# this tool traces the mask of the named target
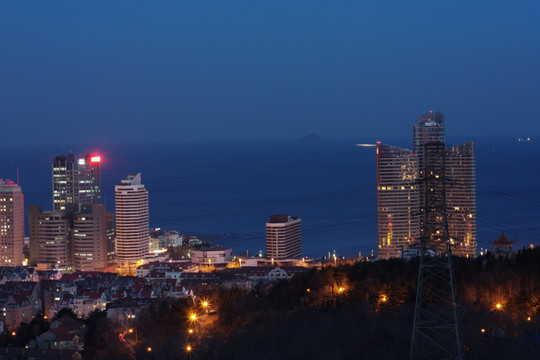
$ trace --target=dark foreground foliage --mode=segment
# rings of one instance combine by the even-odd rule
[[[202,314],[201,308],[189,300],[181,301],[165,301],[149,310],[135,325],[138,330],[137,359],[298,359],[408,359],[413,318],[418,261],[388,260],[314,269],[289,281],[281,281],[268,290],[267,286],[261,286],[248,293],[237,290],[222,291],[206,295],[219,310],[217,315],[206,315],[206,320],[193,324],[187,318],[192,311]],[[490,258],[455,259],[456,284],[460,305],[466,359],[538,359],[540,351],[540,250],[524,250],[513,261]],[[115,354],[109,342],[114,344],[115,338],[95,336],[93,346],[108,349],[107,355]],[[106,358],[104,353],[97,352],[86,357]],[[189,327],[197,330],[192,334],[188,334]],[[96,318],[96,326],[102,319]],[[496,303],[502,304],[497,310]]]

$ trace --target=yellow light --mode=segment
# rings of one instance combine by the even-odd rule
[[[195,313],[191,313],[193,314],[190,314],[189,319],[192,321],[196,321],[197,319],[197,315]]]
[[[483,327],[481,330],[482,333],[485,333],[485,329]]]
[[[16,332],[14,330],[12,333],[12,336],[16,336]]]
[[[339,287],[338,291],[341,293],[345,290],[343,287]]]
[[[497,303],[496,305],[496,309],[499,310],[503,309],[502,308],[502,304],[501,303]]]
[[[189,334],[193,334],[193,329],[190,329],[188,330]]]
[[[531,317],[527,317],[527,321],[531,321]]]
[[[386,302],[388,300],[387,296],[383,294],[383,295],[380,296],[381,303],[382,302]]]
[[[149,346],[147,349],[147,352],[151,352],[152,350],[151,346],[150,348]]]
[[[192,347],[189,345],[186,346],[186,351],[189,352],[193,351],[192,350]]]
[[[133,333],[133,329],[129,329],[129,333]]]
[[[208,301],[203,301],[202,304],[203,307],[208,307],[209,305]]]
[[[311,290],[308,288],[306,291],[309,293]]]

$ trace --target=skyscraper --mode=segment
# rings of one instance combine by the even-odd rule
[[[145,187],[141,182],[141,173],[133,173],[128,175],[126,179],[122,180],[120,185],[115,186],[116,243],[116,255],[118,271],[123,274],[129,274],[134,273],[137,262],[145,258],[149,255],[149,222],[148,193]]]
[[[455,241],[455,246],[452,250],[454,254],[464,256],[472,257],[476,255],[477,243],[476,190],[476,181],[475,150],[473,142],[463,144],[451,147],[446,149],[446,166],[447,192],[446,196],[447,214],[450,237]]]
[[[18,266],[22,265],[23,259],[24,233],[24,200],[22,191],[20,186],[10,180],[4,180],[0,179],[0,266]]]
[[[413,127],[413,151],[380,144],[377,147],[378,240],[379,256],[386,258],[400,256],[402,248],[408,248],[407,244],[417,245],[421,231],[423,218],[422,213],[425,207],[424,186],[422,180],[425,176],[424,163],[424,147],[426,143],[445,143],[446,133],[443,113],[430,111],[419,118]],[[474,142],[455,146],[445,149],[446,204],[449,232],[455,246],[452,250],[454,254],[464,256],[475,256],[477,247],[476,232],[476,184]],[[412,171],[412,163],[416,163],[416,170]]]
[[[402,249],[410,247],[420,237],[418,174],[418,160],[416,155],[410,150],[383,144],[377,142],[377,195],[378,217],[378,253],[380,258],[387,259],[393,257],[399,257]]]
[[[301,257],[301,219],[287,215],[272,215],[266,225],[266,256],[275,260],[284,259],[297,258]]]
[[[83,204],[99,204],[101,200],[100,173],[100,167],[101,157],[96,155],[79,155],[76,159],[71,151],[67,156],[63,155],[56,156],[52,161],[52,179],[53,201],[53,210],[60,211],[67,211],[76,212],[81,210]]]
[[[71,213],[58,211],[43,211],[42,205],[31,205],[28,210],[29,216],[30,257],[31,265],[37,264],[38,268],[50,270],[56,268],[61,271],[65,271],[69,272],[73,270],[71,254],[71,240],[72,226]]]
[[[98,204],[94,204],[89,207],[86,207],[80,212],[73,214],[73,221],[72,240],[73,266],[75,271],[103,271],[109,266],[114,265],[114,213],[106,210],[105,205]]]

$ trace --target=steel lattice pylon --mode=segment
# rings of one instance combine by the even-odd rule
[[[454,275],[451,252],[452,242],[449,235],[446,210],[445,189],[445,144],[441,142],[424,144],[424,167],[425,171],[424,186],[425,203],[421,241],[421,256],[418,280],[410,359],[463,359],[461,332],[456,297]],[[429,255],[429,249],[434,251]]]

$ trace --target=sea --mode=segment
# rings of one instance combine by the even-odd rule
[[[265,251],[265,224],[271,214],[288,214],[302,218],[302,254],[311,257],[323,257],[329,254],[351,257],[369,255],[377,249],[376,160],[375,147],[357,144],[375,144],[373,139],[324,139],[317,137],[308,137],[302,140],[266,141],[179,142],[173,143],[38,145],[32,146],[0,146],[0,178],[19,179],[25,198],[25,206],[41,203],[46,211],[52,209],[51,161],[54,156],[72,151],[76,154],[94,153],[101,155],[102,200],[109,210],[114,210],[114,186],[129,173],[139,172],[149,193],[150,223],[151,228],[173,229],[186,234],[197,235],[216,244],[232,248],[234,254],[256,255]],[[474,140],[476,145],[478,239],[478,251],[493,248],[489,241],[497,238],[503,229],[508,238],[517,240],[513,248],[521,248],[540,243],[540,141],[504,137],[474,138],[448,139],[451,146]],[[412,140],[408,138],[382,139],[384,143],[411,148]]]

